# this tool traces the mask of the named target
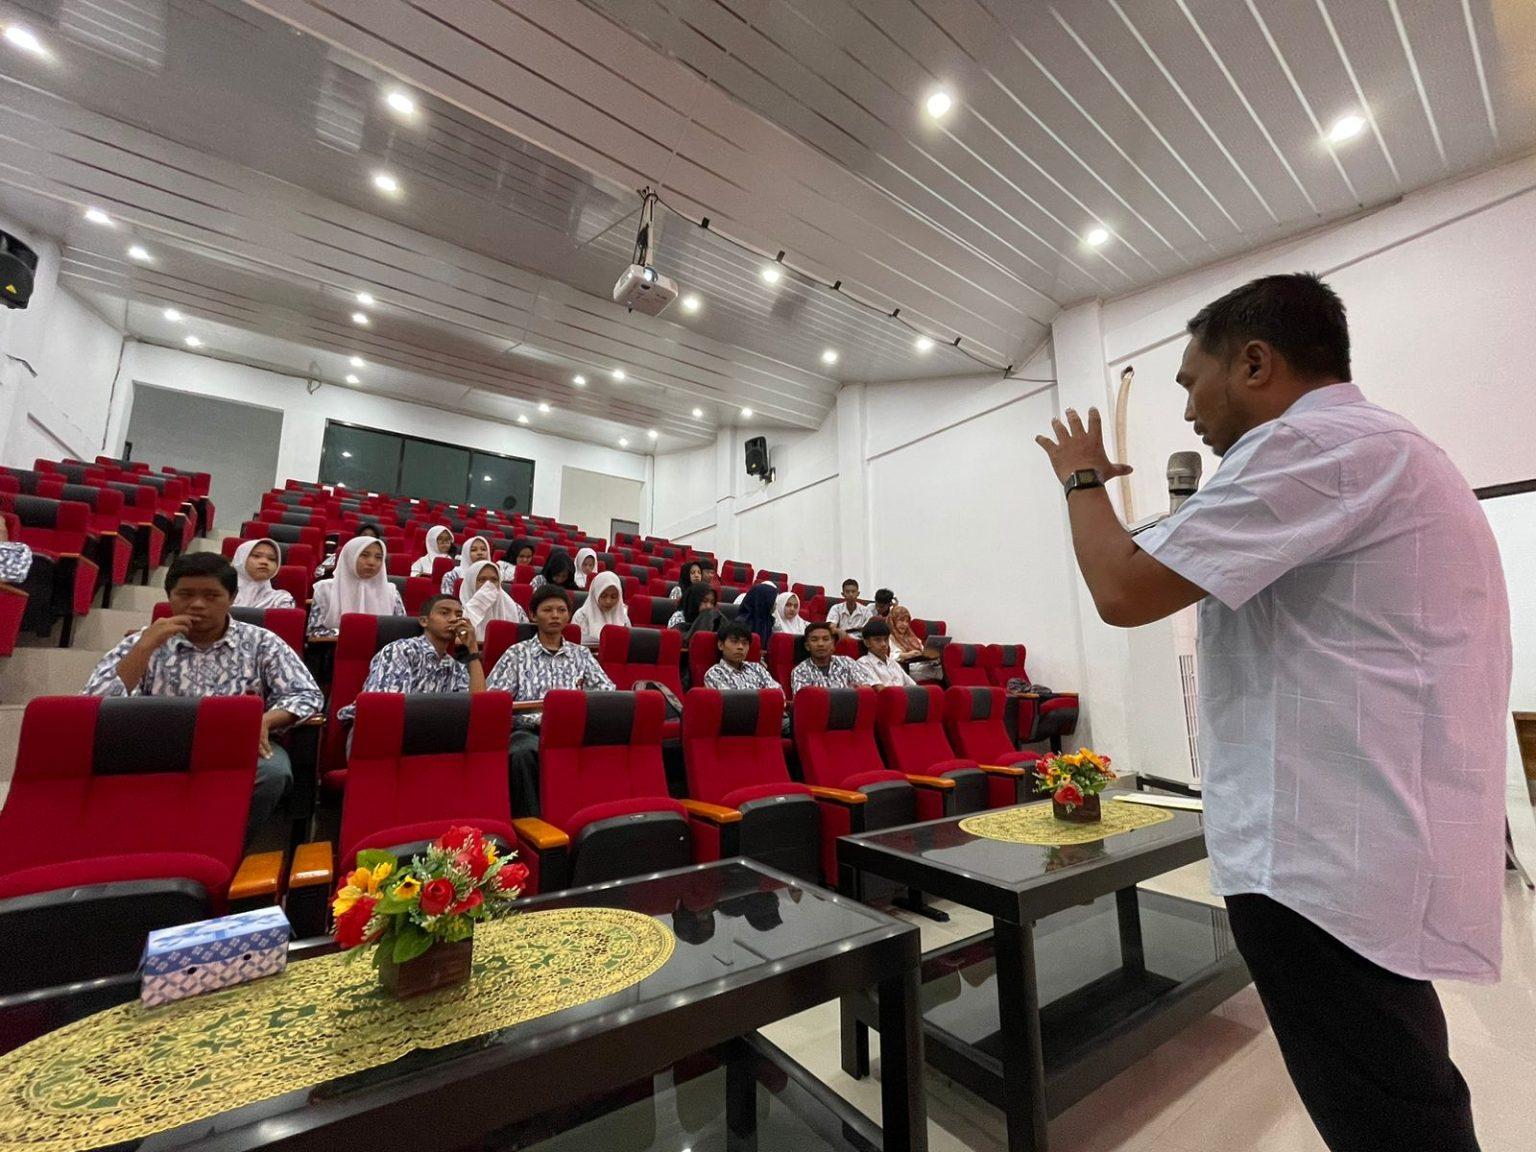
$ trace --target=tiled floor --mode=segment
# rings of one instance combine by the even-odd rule
[[[1052,1152],[1326,1152],[1292,1088],[1256,994],[1249,988],[1051,1122]],[[1471,1086],[1483,1152],[1527,1152],[1536,1147],[1536,901],[1510,877],[1505,891],[1505,953],[1503,982],[1491,987],[1447,983],[1438,987],[1449,1021],[1455,1059]],[[834,1003],[769,1027],[765,1034],[868,1115],[879,1117],[878,1058],[872,1078],[855,1082],[839,1068],[838,1012]],[[936,1152],[1000,1152],[1006,1147],[1000,1112],[928,1068],[927,1075],[931,1148]],[[945,926],[918,919],[928,949],[984,929],[988,924],[974,913],[950,907],[952,921]],[[1149,886],[1172,895],[1211,902],[1203,863],[1165,876]]]

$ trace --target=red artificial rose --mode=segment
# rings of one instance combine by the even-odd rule
[[[497,876],[497,882],[499,890],[521,889],[525,887],[529,876],[529,869],[521,863],[510,862],[503,865]]]
[[[455,900],[455,891],[452,882],[445,878],[436,878],[423,885],[419,899],[419,906],[423,914],[430,916],[442,914]]]
[[[455,862],[475,881],[479,880],[491,863],[490,856],[483,841],[469,846],[454,855]]]
[[[449,914],[458,915],[468,912],[479,906],[483,903],[484,897],[480,890],[475,889],[462,901],[455,904],[448,909]]]
[[[377,902],[374,897],[365,896],[359,899],[345,912],[336,918],[334,937],[343,949],[356,947],[366,942],[368,925]]]
[[[1054,799],[1061,804],[1071,806],[1081,805],[1083,799],[1083,795],[1078,787],[1072,783],[1067,783],[1055,792]]]
[[[478,829],[468,826],[453,826],[437,840],[437,845],[450,852],[455,852],[480,841],[481,835]]]

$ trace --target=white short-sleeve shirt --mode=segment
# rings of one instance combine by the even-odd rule
[[[1199,605],[1200,720],[1206,832],[1216,894],[1263,893],[1306,917],[1376,964],[1408,977],[1495,981],[1500,967],[1505,734],[1511,675],[1510,626],[1505,582],[1494,537],[1474,495],[1447,455],[1403,419],[1367,401],[1353,384],[1337,384],[1306,393],[1281,417],[1249,432],[1230,449],[1208,484],[1171,517],[1138,537],[1139,547],[1210,594]]]

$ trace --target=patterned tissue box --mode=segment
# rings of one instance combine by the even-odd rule
[[[279,973],[285,968],[291,927],[282,909],[274,906],[149,932],[142,966],[141,1003],[146,1007],[152,1007]]]

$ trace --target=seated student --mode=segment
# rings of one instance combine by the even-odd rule
[[[234,552],[232,563],[238,577],[238,590],[232,606],[262,609],[273,608],[293,608],[295,603],[291,593],[273,587],[271,581],[281,565],[280,551],[275,541],[264,538],[242,543]]]
[[[682,630],[687,637],[701,629],[717,632],[722,618],[717,608],[718,600],[716,590],[708,584],[700,582],[689,585],[684,592],[679,609],[668,618],[667,627]]]
[[[792,592],[778,594],[775,602],[773,632],[794,635],[804,635],[807,621],[800,615],[800,599]]]
[[[605,626],[612,625],[627,628],[632,626],[622,599],[622,581],[616,573],[602,571],[593,580],[584,604],[571,616],[571,621],[580,627],[583,645],[596,645]]]
[[[682,567],[679,579],[679,585],[670,589],[669,598],[679,600],[690,585],[702,582],[708,583],[704,569],[700,561],[689,561]]]
[[[791,695],[806,687],[845,688],[869,685],[869,680],[865,673],[853,659],[835,654],[836,637],[829,623],[814,622],[808,625],[804,634],[808,658],[794,667],[791,680]]]
[[[508,649],[497,662],[486,683],[489,689],[509,692],[515,701],[540,701],[553,689],[613,690],[615,686],[587,647],[566,642],[562,633],[571,619],[567,592],[554,584],[535,589],[530,600],[532,617],[539,634]],[[514,815],[535,816],[539,814],[538,759],[540,712],[519,712],[515,717],[509,748],[509,777]]]
[[[718,648],[721,659],[706,671],[703,678],[703,687],[719,690],[757,690],[780,687],[761,662],[748,660],[753,632],[746,624],[738,620],[727,623],[718,635]]]
[[[340,558],[335,576],[314,585],[313,596],[306,632],[310,638],[335,636],[339,633],[341,616],[347,613],[361,613],[380,616],[405,615],[405,609],[398,591],[385,574],[385,549],[382,541],[359,535],[348,541],[337,553]]]
[[[873,604],[873,611],[870,619],[888,619],[890,612],[897,602],[894,592],[887,588],[881,588],[876,591]]]
[[[595,550],[589,547],[583,547],[578,550],[575,559],[575,577],[577,589],[585,589],[597,572],[597,559]]]
[[[891,631],[889,623],[882,619],[873,619],[864,626],[861,636],[867,651],[858,661],[871,683],[877,686],[916,686],[916,683],[893,653],[891,647]]]
[[[316,582],[333,577],[339,554],[339,550],[326,557],[317,565],[313,578]],[[383,539],[380,532],[373,524],[363,524],[358,530],[355,537],[368,537],[374,539]]]
[[[445,572],[441,582],[440,591],[445,594],[468,595],[459,586],[468,579],[471,568],[479,563],[493,560],[489,542],[486,537],[477,535],[469,538],[461,549],[459,565]],[[511,583],[515,577],[515,567],[504,562],[496,562],[503,583]]]
[[[484,641],[488,624],[493,620],[505,620],[517,623],[527,623],[527,617],[519,605],[503,589],[500,569],[497,563],[490,561],[480,561],[471,568],[469,579],[460,589],[464,615],[470,621],[478,640]]]
[[[478,639],[473,626],[456,597],[436,593],[423,603],[419,618],[423,628],[423,634],[391,642],[374,654],[360,692],[425,693],[482,692],[486,687]],[[355,702],[337,710],[337,719],[351,724],[356,712]],[[466,651],[461,658],[456,650],[461,647]]]
[[[916,682],[938,681],[942,679],[942,670],[940,664],[927,650],[927,646],[911,627],[911,611],[900,604],[894,604],[887,621],[890,631],[891,656],[904,667]]]
[[[432,575],[436,558],[441,556],[448,557],[452,555],[453,537],[451,529],[441,524],[427,530],[425,538],[426,553],[414,562],[408,574],[413,577]]]
[[[541,571],[532,578],[531,586],[536,589],[548,584],[571,591],[577,590],[574,565],[569,554],[562,549],[556,548],[551,550]]]
[[[769,649],[775,617],[774,609],[777,597],[776,586],[769,582],[761,582],[744,592],[739,600],[740,608],[736,618],[746,624],[760,639],[761,649],[765,656]]]
[[[842,592],[843,600],[832,606],[827,615],[827,622],[832,628],[835,636],[858,632],[871,617],[872,611],[869,606],[858,603],[858,599],[860,588],[857,580],[849,578],[842,583]]]
[[[504,562],[510,563],[515,566],[527,565],[531,567],[534,562],[534,548],[532,543],[523,537],[512,541],[507,548],[504,554]]]
[[[271,735],[300,720],[322,713],[324,704],[321,691],[302,660],[285,641],[267,629],[230,619],[229,612],[239,585],[235,568],[216,552],[182,554],[170,566],[164,583],[173,614],[130,634],[102,658],[85,686],[85,694],[97,696],[172,696],[191,697],[251,695],[261,696],[267,709],[262,722],[258,760],[248,822],[247,841],[275,813],[291,785],[294,773],[286,751],[271,741]]]

